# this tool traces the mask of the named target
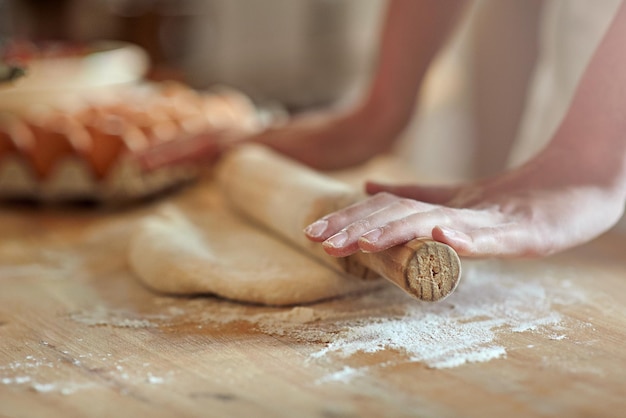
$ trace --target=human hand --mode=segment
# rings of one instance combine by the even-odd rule
[[[523,166],[496,177],[454,187],[432,188],[420,186],[389,187],[372,183],[366,188],[369,193],[383,192],[355,205],[327,216],[306,228],[308,238],[322,243],[329,255],[342,256],[359,250],[376,251],[419,237],[430,237],[450,245],[462,256],[544,256],[589,241],[614,225],[623,214],[626,200],[626,142],[623,135],[626,130],[626,54],[621,53],[626,32],[626,1],[622,3],[580,80],[567,112],[551,140],[539,154]]]
[[[309,112],[296,116],[285,122],[254,133],[233,130],[213,131],[168,143],[156,144],[149,149],[135,156],[144,169],[149,170],[165,166],[183,163],[196,163],[209,164],[217,160],[221,154],[233,147],[250,142],[264,144],[290,157],[314,168],[325,170],[336,169],[358,164],[388,149],[402,126],[394,121],[389,122],[363,107],[344,111],[330,109],[323,111]]]
[[[356,108],[341,110],[331,109],[304,113],[296,116],[284,125],[268,129],[250,138],[250,141],[266,145],[283,154],[319,170],[330,170],[343,168],[359,164],[378,154],[388,151],[403,126],[404,121],[396,121],[386,117],[372,106],[361,106]]]
[[[207,132],[174,141],[170,141],[154,144],[148,148],[138,152],[134,152],[131,157],[136,161],[143,170],[150,171],[164,167],[182,164],[210,164],[218,159],[225,148],[225,143],[234,141],[235,133],[215,130],[217,131]]]
[[[497,256],[502,257],[545,256],[588,241],[604,232],[617,222],[624,209],[623,193],[608,187],[586,183],[570,167],[556,166],[544,159],[510,172],[505,175],[460,186],[436,187],[413,185],[391,186],[368,182],[365,190],[373,196],[352,206],[326,216],[304,230],[310,240],[321,242],[328,255],[345,256],[358,251],[377,252],[416,238],[427,237],[448,244],[462,256],[479,257]]]

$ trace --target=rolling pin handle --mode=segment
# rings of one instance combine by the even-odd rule
[[[366,278],[372,274],[361,271],[363,266],[392,282],[410,295],[420,300],[427,301],[439,301],[451,294],[456,288],[459,282],[461,274],[461,263],[458,255],[449,245],[428,239],[415,239],[405,244],[396,246],[384,251],[376,253],[356,253],[348,257],[350,261],[345,263],[348,272]]]

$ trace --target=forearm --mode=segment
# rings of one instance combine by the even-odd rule
[[[368,199],[326,216],[308,227],[306,232],[309,239],[322,243],[327,253],[334,256],[346,256],[357,251],[378,252],[416,238],[429,237],[448,244],[463,256],[497,256],[501,257],[544,256],[587,242],[611,228],[623,214],[626,195],[626,55],[623,45],[626,34],[626,5],[624,0],[614,21],[597,50],[581,80],[568,113],[548,146],[524,165],[501,175],[458,186],[442,187],[369,185],[368,192],[377,193]]]
[[[420,86],[433,58],[448,36],[464,4],[464,0],[390,0],[382,30],[376,69],[369,90],[365,93],[362,101],[340,112],[335,109],[316,115],[305,114],[283,127],[258,134],[252,140],[262,143],[318,169],[335,169],[361,163],[374,156],[389,149],[409,121],[413,113]]]
[[[581,183],[604,188],[624,199],[626,195],[626,50],[623,43],[626,38],[626,0],[619,8],[613,21],[583,75],[568,112],[550,144],[546,148],[543,154],[554,157],[562,157],[560,163],[567,166],[572,176]]]
[[[376,113],[378,118],[388,125],[405,125],[413,114],[421,84],[433,59],[448,37],[466,2],[462,0],[389,0],[380,40],[378,61],[369,93],[365,101],[366,113]]]

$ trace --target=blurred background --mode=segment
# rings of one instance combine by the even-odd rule
[[[355,87],[366,77],[372,61],[372,47],[375,41],[382,0],[266,0],[260,1],[238,0],[0,0],[0,28],[2,35],[29,39],[87,41],[103,39],[125,40],[140,45],[149,53],[152,65],[148,76],[153,79],[177,79],[197,88],[205,88],[217,83],[223,83],[239,89],[257,100],[276,100],[291,108],[300,108],[323,105],[334,101]]]
[[[367,82],[375,64],[377,40],[385,4],[384,0],[6,0],[0,0],[0,36],[36,39],[57,39],[77,41],[104,39],[125,40],[139,45],[147,51],[152,62],[147,77],[154,80],[175,79],[201,90],[216,84],[226,84],[240,90],[258,102],[276,102],[293,112],[324,106],[357,96]],[[477,0],[472,2],[458,29],[432,67],[420,97],[419,113],[400,141],[399,152],[422,176],[451,181],[490,174],[503,168],[516,133],[537,51],[537,31],[542,0]]]

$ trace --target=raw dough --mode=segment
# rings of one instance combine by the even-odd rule
[[[363,281],[343,274],[323,265],[286,243],[232,214],[222,205],[206,205],[201,210],[193,211],[172,204],[167,206],[158,214],[142,221],[131,242],[129,253],[130,266],[145,285],[157,291],[173,294],[212,294],[239,301],[272,305],[289,305],[313,302],[381,285],[378,281]]]

